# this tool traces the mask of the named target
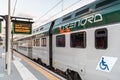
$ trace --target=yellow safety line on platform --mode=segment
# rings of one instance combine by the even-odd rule
[[[29,64],[34,68],[45,76],[50,80],[62,80],[59,78],[47,71],[42,68],[34,63],[30,60],[23,56],[14,51],[15,53],[14,54],[21,58],[23,60],[27,63]]]

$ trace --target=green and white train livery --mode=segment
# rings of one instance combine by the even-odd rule
[[[41,64],[44,65],[67,78],[69,80],[119,80],[120,78],[119,76],[120,72],[120,35],[119,37],[120,31],[120,0],[98,0],[96,1],[76,10],[57,19],[33,30],[33,35],[29,39],[32,41],[25,41],[27,42],[31,42],[31,48],[32,54],[30,53],[31,54],[30,58],[34,59]],[[18,42],[21,41],[26,42],[23,40],[28,40],[28,38],[23,38],[25,39],[18,40]],[[29,54],[28,52],[28,56],[29,58]]]

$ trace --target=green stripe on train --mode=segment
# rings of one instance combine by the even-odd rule
[[[84,18],[81,18],[79,19],[66,24],[66,25],[61,26],[54,29],[53,29],[52,33],[55,34],[56,34],[60,33],[58,28],[63,29],[61,30],[65,30],[67,27],[71,29],[69,30],[72,31],[84,29],[89,28],[96,27],[104,25],[111,24],[115,23],[120,22],[120,10],[118,11],[116,11],[104,14],[97,13]]]

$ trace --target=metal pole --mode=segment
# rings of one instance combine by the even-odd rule
[[[12,56],[12,61],[13,59],[13,28],[11,34],[12,36],[11,43],[11,47],[12,51],[11,49],[12,54],[11,52]]]
[[[8,0],[8,54],[7,52],[8,58],[8,65],[7,72],[9,76],[11,73],[11,60],[12,56],[11,51],[11,29],[10,25],[11,21],[11,15],[10,17],[11,13],[10,11],[11,7],[11,4],[10,6],[11,2],[12,1]]]
[[[6,22],[5,37],[5,53],[6,51],[5,60],[5,65],[6,63],[5,67],[6,71],[7,69],[8,65],[7,67],[8,61],[7,63],[8,59],[8,56],[7,58],[8,55],[7,56],[8,51],[8,16],[7,14],[4,18]]]

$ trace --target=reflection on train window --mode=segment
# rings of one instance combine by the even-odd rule
[[[46,46],[46,38],[42,38],[41,41],[41,46],[44,47]]]
[[[85,48],[86,46],[86,32],[78,32],[76,33],[72,33],[70,36],[70,40],[71,38],[70,43],[71,47],[78,48]]]
[[[36,39],[36,46],[40,46],[40,39]]]
[[[105,28],[101,29],[97,29],[95,32],[95,45],[96,49],[106,49],[107,47],[107,41],[108,43],[107,38],[107,29]]]
[[[56,46],[59,47],[65,47],[65,35],[58,35],[60,36],[56,36]]]

